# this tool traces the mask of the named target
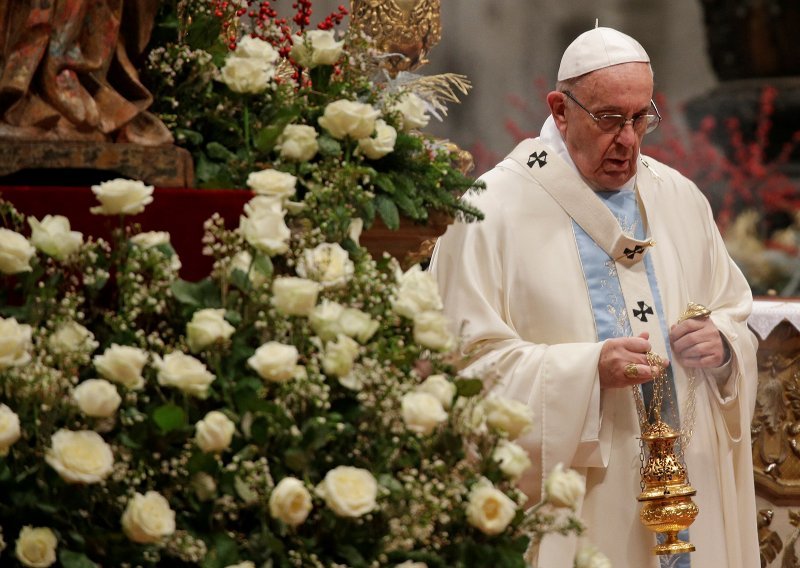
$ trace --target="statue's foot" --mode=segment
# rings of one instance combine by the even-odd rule
[[[81,84],[76,73],[70,69],[57,70],[49,63],[44,66],[42,77],[44,92],[48,102],[55,108],[68,120],[81,129],[94,129],[99,125],[100,119],[97,107],[93,99]]]

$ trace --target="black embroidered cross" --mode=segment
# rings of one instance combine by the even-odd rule
[[[649,306],[643,301],[638,301],[639,310],[633,308],[633,315],[641,321],[643,322],[647,322],[647,315],[651,315],[654,314],[653,309]]]
[[[625,256],[629,259],[633,259],[637,254],[642,254],[645,250],[643,246],[637,244],[632,250],[626,247],[623,252]]]
[[[543,150],[541,153],[537,152],[532,153],[529,157],[526,165],[530,168],[532,168],[534,164],[537,164],[540,168],[547,164],[547,152]]]

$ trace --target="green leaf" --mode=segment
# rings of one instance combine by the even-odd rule
[[[396,190],[396,187],[390,176],[383,174],[378,174],[374,179],[374,184],[380,189],[389,194],[394,194]]]
[[[60,549],[58,555],[60,563],[63,568],[99,568],[99,565],[90,560],[85,554],[64,549]]]
[[[186,40],[189,46],[193,49],[207,49],[219,41],[222,20],[217,18],[196,18],[193,19],[186,35]]]
[[[323,156],[330,157],[340,156],[342,153],[342,148],[340,142],[330,136],[322,135],[318,138],[319,154]]]
[[[196,163],[195,170],[195,174],[199,184],[216,178],[220,175],[222,168],[221,164],[211,161],[204,153],[200,152],[195,155]]]
[[[213,455],[198,451],[190,457],[187,467],[190,474],[194,474],[200,472],[214,473],[217,468],[217,463]]]
[[[205,279],[198,282],[191,282],[180,279],[171,284],[171,289],[176,299],[180,302],[198,308],[216,308],[221,307],[221,303],[220,292],[215,283],[208,279]]]
[[[206,145],[206,150],[210,158],[218,161],[227,162],[235,159],[236,155],[219,142],[213,141]]]
[[[162,431],[164,433],[183,428],[186,423],[186,415],[182,408],[172,404],[166,404],[155,409],[152,415],[152,419]]]
[[[457,395],[463,397],[474,397],[481,393],[483,386],[483,382],[479,379],[465,379],[461,378],[454,381],[457,391]]]
[[[176,138],[180,139],[181,137],[186,140],[189,144],[196,146],[200,146],[203,142],[203,138],[202,134],[194,130],[178,128],[175,131]]]
[[[271,151],[274,147],[280,134],[284,131],[285,125],[270,125],[259,130],[253,137],[253,143],[256,149],[265,153]]]
[[[289,448],[284,453],[284,457],[283,461],[285,466],[292,471],[299,473],[303,472],[310,464],[310,459],[307,453],[303,450],[299,448]]]
[[[378,194],[375,198],[375,202],[377,211],[387,228],[391,230],[397,230],[399,227],[399,213],[397,207],[393,201],[384,195]]]
[[[202,568],[222,568],[230,565],[237,564],[239,560],[236,541],[222,532],[214,535],[213,539],[213,543],[210,547],[202,563]]]
[[[271,260],[269,256],[263,255],[257,255],[253,262],[253,269],[259,273],[269,279],[272,276],[274,268]]]

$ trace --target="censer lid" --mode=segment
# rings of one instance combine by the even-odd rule
[[[642,435],[642,439],[646,441],[658,439],[672,439],[677,438],[681,435],[665,422],[660,420],[650,425]]]

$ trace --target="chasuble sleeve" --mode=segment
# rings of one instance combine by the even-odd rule
[[[575,333],[570,321],[558,322],[546,314],[565,290],[557,285],[541,286],[541,282],[562,271],[563,264],[557,253],[552,259],[530,258],[535,252],[532,239],[536,240],[531,219],[525,220],[524,208],[518,207],[525,199],[517,200],[514,191],[503,185],[502,201],[497,198],[490,175],[485,193],[470,201],[485,213],[486,220],[476,223],[454,223],[437,243],[430,269],[438,283],[447,315],[462,341],[462,352],[472,361],[466,372],[479,375],[500,395],[523,402],[533,409],[535,428],[516,441],[530,452],[534,468],[520,484],[528,496],[536,501],[541,494],[542,479],[559,461],[569,467],[605,467],[610,449],[610,428],[601,427],[611,420],[606,412],[601,419],[602,402],[597,366],[602,345],[591,334],[574,336],[573,341],[560,341]],[[585,296],[580,282],[573,296]],[[545,342],[543,337],[559,337],[559,342]],[[543,296],[540,287],[548,289],[550,296]],[[532,273],[523,272],[533,264]],[[566,313],[576,306],[564,307]]]
[[[755,403],[755,392],[757,384],[756,354],[757,340],[746,324],[752,307],[752,295],[746,279],[728,254],[712,213],[709,203],[694,183],[662,164],[657,164],[664,181],[657,184],[655,204],[660,212],[656,241],[668,244],[678,261],[677,265],[662,261],[662,275],[680,266],[681,279],[677,286],[681,289],[680,298],[671,303],[682,310],[689,299],[712,309],[711,319],[727,341],[731,351],[730,372],[727,377],[721,377],[713,370],[698,369],[699,388],[706,388],[721,430],[718,434],[728,436],[729,442],[737,443],[749,427]],[[675,286],[663,291],[669,296],[676,293]]]
[[[707,202],[705,208],[708,237],[710,244],[710,286],[712,297],[708,304],[712,307],[712,320],[728,342],[731,350],[731,372],[726,381],[716,381],[711,371],[706,371],[706,383],[712,397],[716,401],[729,437],[735,442],[741,440],[743,430],[749,430],[754,409],[757,384],[757,374],[756,353],[758,345],[755,336],[746,324],[752,308],[752,294],[745,278],[728,254]]]

